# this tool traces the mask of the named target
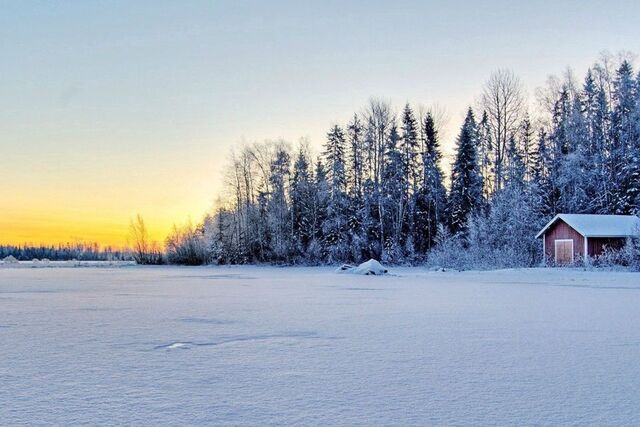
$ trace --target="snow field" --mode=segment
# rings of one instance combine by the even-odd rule
[[[640,423],[640,363],[640,276],[636,273],[541,269],[482,272],[430,272],[419,268],[391,269],[392,275],[379,277],[337,274],[329,268],[220,267],[134,267],[128,268],[0,269],[0,422],[4,425],[88,424],[173,425],[550,425],[631,425]]]

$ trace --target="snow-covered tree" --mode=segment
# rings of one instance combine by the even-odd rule
[[[348,201],[346,192],[347,182],[345,166],[346,146],[346,140],[343,130],[336,124],[327,135],[327,141],[325,145],[324,156],[328,173],[329,200],[327,208],[327,216],[323,225],[323,230],[328,260],[332,262],[339,262],[348,257],[349,247],[347,228]]]
[[[444,222],[446,209],[446,191],[443,180],[443,173],[440,167],[442,156],[439,143],[438,134],[432,113],[427,113],[423,119],[424,151],[422,155],[422,168],[423,174],[420,186],[416,195],[415,224],[415,241],[417,252],[425,253],[434,245],[437,234],[438,226]]]
[[[478,164],[477,153],[478,138],[476,124],[473,112],[470,107],[456,142],[457,148],[456,158],[453,166],[451,180],[451,190],[449,196],[449,223],[451,230],[455,233],[466,231],[467,222],[472,214],[476,213],[483,207],[482,186],[482,178]]]

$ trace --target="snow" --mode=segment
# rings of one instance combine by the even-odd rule
[[[383,275],[388,273],[388,269],[381,264],[377,260],[371,259],[368,261],[364,262],[357,266],[353,266],[345,264],[337,272],[363,275]]]
[[[121,268],[0,268],[0,419],[3,425],[168,425],[519,425],[526,424],[635,425],[640,423],[640,309],[640,276],[636,273],[566,269],[507,270],[487,272],[437,272],[416,268],[394,268],[394,274],[375,278],[335,274],[333,268],[216,267],[133,267]]]
[[[559,219],[561,219],[585,237],[627,237],[640,235],[640,218],[632,215],[604,215],[582,214],[558,214],[540,231],[536,237],[541,237],[544,232],[554,223]]]

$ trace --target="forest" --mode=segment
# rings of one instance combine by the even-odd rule
[[[469,108],[457,135],[453,162],[444,164],[440,136],[444,118],[439,109],[415,109],[408,103],[397,113],[389,101],[373,98],[364,109],[329,129],[321,153],[315,157],[304,139],[296,146],[284,141],[269,141],[247,145],[232,154],[225,176],[226,192],[219,196],[217,210],[206,216],[201,224],[176,228],[165,243],[168,262],[195,264],[211,262],[224,263],[334,264],[374,258],[392,264],[470,265],[500,267],[537,265],[541,259],[541,243],[533,239],[538,229],[556,213],[637,214],[640,198],[640,75],[636,75],[628,55],[603,55],[580,79],[570,70],[535,91],[535,101],[529,100],[518,77],[510,70],[500,69],[489,76],[476,103]]]
[[[162,248],[149,242],[143,219],[138,216],[131,224],[133,247],[129,253],[84,254],[90,258],[131,256],[140,263],[219,264],[271,263],[278,264],[321,264],[354,263],[373,258],[389,264],[420,264],[464,268],[535,266],[541,262],[541,242],[535,239],[536,232],[557,213],[638,214],[640,203],[640,76],[633,68],[630,54],[604,54],[579,78],[569,69],[560,77],[552,76],[531,97],[511,70],[501,69],[491,74],[467,111],[456,136],[453,157],[444,161],[441,134],[447,118],[442,109],[405,105],[397,112],[389,101],[373,97],[362,110],[331,126],[317,156],[304,138],[296,145],[281,140],[250,143],[231,153],[224,175],[224,191],[217,199],[216,207],[199,224],[174,227]],[[38,258],[36,248],[2,248],[0,254],[16,254],[21,259]],[[82,257],[71,249],[39,248],[53,258]]]

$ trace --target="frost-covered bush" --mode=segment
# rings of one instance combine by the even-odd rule
[[[463,269],[472,268],[475,263],[471,253],[466,246],[465,239],[459,234],[453,235],[446,227],[439,225],[435,241],[436,245],[431,251],[428,256],[428,265],[437,267]]]
[[[174,264],[197,265],[207,264],[209,258],[209,254],[207,250],[202,230],[195,228],[189,223],[180,228],[174,226],[173,230],[166,240],[166,256],[168,262]]]
[[[482,269],[528,267],[536,265],[540,262],[541,242],[535,239],[536,233],[545,222],[533,209],[530,203],[526,203],[526,194],[516,188],[509,188],[496,195],[489,206],[488,211],[479,213],[469,219],[466,234],[452,235],[442,227],[440,227],[436,246],[428,256],[428,265],[462,269]]]
[[[604,252],[593,261],[593,265],[608,267],[617,267],[621,266],[626,267],[634,271],[640,271],[640,239],[636,238],[631,238],[627,240],[622,248],[605,248]]]
[[[305,254],[304,263],[311,265],[316,265],[321,264],[323,259],[322,256],[322,245],[317,239],[313,239],[309,244]]]

